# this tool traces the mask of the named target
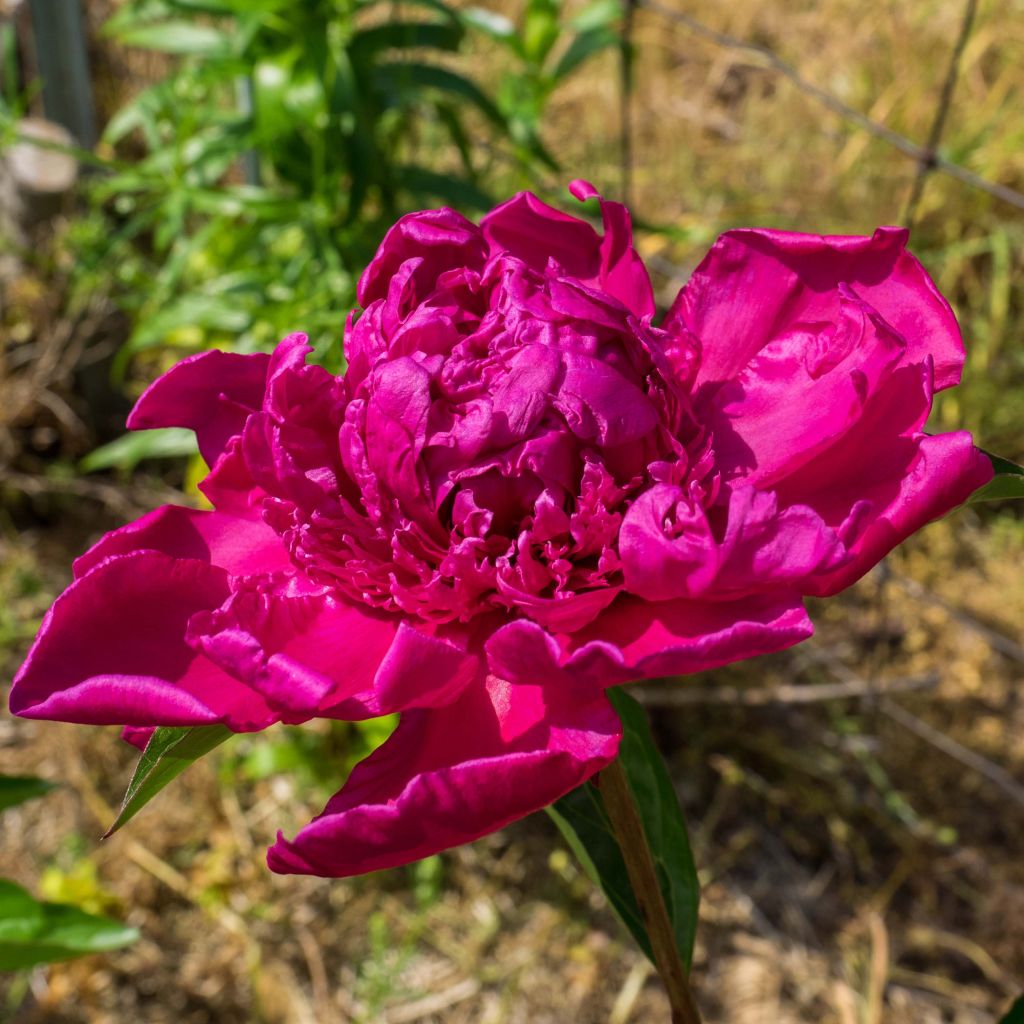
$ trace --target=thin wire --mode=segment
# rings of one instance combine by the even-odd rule
[[[656,0],[636,0],[638,6],[687,28],[695,34],[721,47],[740,51],[761,58],[770,69],[788,79],[802,92],[841,117],[857,125],[872,135],[886,142],[905,155],[1008,204],[1024,210],[1024,193],[991,181],[929,150],[883,124],[874,120],[803,77],[795,67],[784,60],[768,47],[748,42],[732,35],[713,29],[689,15],[665,6]]]
[[[637,0],[625,0],[622,28],[620,63],[620,172],[621,176],[620,185],[623,203],[628,207],[632,207],[633,175],[633,125],[634,61],[635,55],[633,35],[635,10],[637,6]]]
[[[918,169],[901,221],[907,228],[912,228],[916,218],[917,208],[922,197],[927,177],[935,165],[935,160],[959,75],[961,61],[973,26],[977,9],[977,0],[967,0],[958,37],[953,49],[937,107],[926,144],[927,157],[919,162]]]

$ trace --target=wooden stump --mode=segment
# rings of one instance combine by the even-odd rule
[[[61,126],[42,119],[26,118],[17,124],[18,141],[0,155],[0,236],[6,244],[0,244],[0,249],[24,250],[32,245],[38,230],[65,208],[78,178],[78,161],[69,151],[50,147],[73,145],[73,138]]]

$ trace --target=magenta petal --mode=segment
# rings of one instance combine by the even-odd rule
[[[147,727],[125,726],[122,730],[121,739],[141,751],[145,749],[153,735],[155,727]]]
[[[268,864],[274,872],[343,877],[400,865],[479,838],[555,801],[609,763],[617,753],[622,726],[603,694],[569,706],[555,684],[514,685],[492,678],[485,685],[479,678],[456,703],[442,709],[407,713],[390,739],[354,769],[345,787],[328,802],[324,812],[289,841],[280,835],[268,854]]]
[[[492,256],[506,251],[538,272],[544,272],[552,259],[569,275],[585,280],[596,278],[600,265],[600,238],[589,224],[547,205],[530,192],[521,192],[486,215],[480,224]]]
[[[256,485],[243,453],[243,434],[231,439],[225,450],[214,464],[206,477],[198,483],[198,488],[217,510],[248,518],[258,514],[259,507],[267,493]]]
[[[769,342],[801,323],[832,323],[839,313],[839,284],[846,284],[908,342],[904,365],[933,359],[937,390],[957,384],[964,359],[963,343],[953,312],[919,262],[905,250],[907,231],[900,228],[880,228],[871,236],[825,236],[750,229],[731,231],[720,237],[679,295],[670,312],[666,326],[681,322],[700,338],[704,353],[697,384],[731,379]]]
[[[796,593],[779,593],[732,601],[710,602],[680,600],[651,603],[623,595],[585,629],[569,637],[551,635],[534,622],[519,620],[502,627],[489,638],[486,648],[491,671],[515,682],[539,678],[561,678],[563,688],[585,693],[634,680],[688,674],[712,669],[743,659],[782,650],[809,637],[814,630]]]
[[[565,417],[569,429],[582,440],[604,447],[631,444],[654,429],[658,421],[656,410],[642,390],[623,376],[616,368],[597,358],[583,354],[568,352],[563,354],[564,376],[554,404]]]
[[[400,501],[408,514],[414,514],[424,500],[419,457],[425,444],[428,417],[430,409],[430,374],[411,357],[401,357],[377,368],[378,387],[368,404],[366,422],[366,441],[370,468],[384,487]]]
[[[154,550],[176,558],[195,559],[215,565],[234,575],[265,573],[291,568],[291,563],[280,536],[263,522],[219,512],[197,510],[179,506],[165,505],[118,529],[108,533],[74,563],[75,577],[80,578],[106,558],[142,550]]]
[[[825,449],[857,421],[866,404],[904,356],[904,344],[875,313],[848,292],[840,298],[836,324],[805,326],[775,338],[765,345],[730,382],[706,387],[695,405],[697,416],[713,431],[716,466],[730,477],[738,475],[762,486],[769,485]]]
[[[862,502],[871,500],[872,495],[889,489],[892,493],[887,501],[877,499],[866,526],[851,547],[852,558],[848,564],[832,572],[819,575],[805,592],[825,597],[839,592],[859,579],[900,543],[921,527],[955,508],[993,477],[991,461],[974,446],[969,432],[958,432],[931,437],[924,437],[915,443],[916,454],[908,469],[895,478],[879,480],[875,487],[865,491]]]
[[[10,695],[11,712],[28,717],[92,724],[163,725],[191,725],[221,722],[238,731],[260,730],[276,720],[263,700],[191,649],[184,640],[189,619],[198,612],[219,606],[229,594],[225,572],[195,559],[173,559],[152,550],[110,558],[71,585],[48,612],[26,660],[15,679]]]
[[[270,584],[251,585],[237,593],[222,609],[193,617],[188,637],[210,660],[260,694],[285,720],[302,721],[315,715],[356,721],[411,708],[439,706],[453,701],[476,671],[478,659],[456,644],[427,634],[399,619],[327,594],[296,594]]]
[[[831,572],[848,563],[852,557],[835,531],[829,527],[814,509],[799,504],[780,509],[776,493],[761,491],[748,486],[739,486],[730,493],[726,534],[722,545],[723,562],[712,592],[740,594],[775,588],[793,587],[803,593],[809,592],[806,582],[809,578]]]
[[[810,506],[842,537],[853,558],[845,566],[816,575],[804,593],[832,594],[854,582],[911,533],[933,519],[953,509],[993,476],[990,461],[974,447],[967,432],[927,437],[919,432],[929,411],[931,392],[929,368],[904,367],[898,370],[866,407],[860,420],[825,452],[779,483],[778,493],[781,503]]]
[[[443,209],[411,213],[404,216],[387,232],[374,258],[360,278],[357,291],[358,301],[365,308],[375,301],[386,297],[391,280],[405,261],[419,257],[421,261],[414,276],[415,290],[426,292],[435,284],[439,274],[452,267],[482,265],[485,249],[479,228],[451,209]]]
[[[679,487],[668,484],[656,484],[637,497],[624,516],[619,535],[619,548],[626,588],[632,594],[654,601],[662,601],[699,594],[711,584],[719,568],[719,549],[703,509],[689,501]]]
[[[263,353],[246,355],[212,350],[186,358],[150,385],[137,402],[128,419],[128,429],[137,430],[164,427],[183,427],[195,430],[201,454],[211,467],[226,447],[230,439],[240,433],[249,414],[261,407],[271,358]]]
[[[604,227],[604,234],[601,245],[601,266],[598,283],[603,290],[617,298],[638,317],[651,316],[656,310],[652,286],[645,265],[633,247],[631,218],[627,207],[622,204],[605,200],[589,182],[578,180],[570,183],[569,189],[573,196],[582,201],[596,197],[600,202]]]
[[[549,206],[529,192],[521,192],[482,218],[481,226],[492,256],[505,251],[539,272],[545,272],[551,260],[565,273],[619,301],[638,317],[651,316],[655,310],[653,292],[645,266],[633,247],[631,219],[627,209],[620,204],[600,199],[605,231],[601,238],[588,223]],[[590,183],[576,181],[569,188],[576,198],[583,200],[599,195]]]

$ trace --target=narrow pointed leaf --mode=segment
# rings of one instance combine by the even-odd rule
[[[437,90],[473,105],[497,127],[505,127],[505,119],[493,102],[473,81],[446,68],[429,64],[395,60],[384,63],[374,69],[373,77],[377,88],[391,98],[392,105],[411,105],[422,101],[423,90]]]
[[[1008,460],[988,452],[984,452],[992,464],[995,475],[991,481],[973,494],[968,500],[968,504],[1024,498],[1024,468]]]
[[[464,30],[459,22],[431,22],[391,21],[364,29],[356,33],[352,40],[351,51],[358,59],[367,63],[380,52],[388,49],[417,48],[435,49],[452,52],[458,49]]]
[[[509,47],[521,55],[522,51],[521,42],[517,34],[515,24],[507,17],[497,12],[478,7],[471,7],[460,11],[459,16],[462,22],[466,25]]]
[[[579,33],[574,39],[558,61],[552,73],[555,83],[560,82],[591,57],[605,49],[617,46],[621,43],[621,37],[610,28],[595,28]]]
[[[135,941],[139,937],[136,929],[106,918],[89,914],[73,906],[38,901],[25,890],[9,880],[0,879],[0,970],[15,970],[43,963],[57,962],[87,954],[115,949]]]
[[[401,166],[396,168],[396,183],[419,199],[426,196],[435,197],[459,209],[466,210],[485,210],[494,205],[493,199],[472,182],[449,174],[441,174],[421,166]]]
[[[588,781],[546,809],[592,882],[601,888],[616,914],[632,935],[646,956],[654,963],[653,953],[643,917],[629,882],[627,869],[596,785]]]
[[[129,471],[144,459],[177,457],[194,454],[198,451],[194,434],[190,429],[170,427],[135,433],[129,433],[95,449],[79,462],[80,472],[88,473],[115,467],[123,471]]]
[[[668,910],[684,962],[691,964],[696,934],[700,895],[698,877],[684,817],[664,760],[653,740],[645,712],[639,703],[621,688],[609,692],[609,696],[623,723],[624,731],[619,753],[642,820]]]
[[[143,48],[176,55],[209,57],[226,53],[230,47],[228,37],[216,28],[184,21],[168,21],[159,23],[137,24],[117,33],[118,42],[126,46]]]
[[[609,696],[624,725],[619,756],[639,812],[681,956],[686,965],[691,964],[699,909],[699,883],[684,819],[666,766],[654,743],[643,708],[622,689],[609,691]],[[610,903],[648,957],[653,958],[642,914],[629,883],[624,860],[617,844],[597,786],[588,782],[547,809],[587,871],[607,895]]]
[[[40,778],[29,776],[16,776],[0,775],[0,810],[14,806],[25,801],[45,794],[55,788],[54,784]]]
[[[230,729],[220,725],[193,727],[163,727],[156,729],[141,757],[128,787],[117,817],[103,838],[109,837],[133,817],[158,793],[195,761],[233,735]]]

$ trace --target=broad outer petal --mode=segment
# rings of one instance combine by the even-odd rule
[[[733,379],[767,343],[801,323],[833,323],[839,311],[839,284],[846,284],[908,342],[904,365],[934,360],[936,390],[957,384],[964,359],[964,348],[954,313],[919,262],[905,250],[907,230],[889,227],[877,229],[873,236],[824,236],[752,229],[733,230],[720,237],[678,296],[666,321],[667,329],[680,322],[698,336],[704,349],[697,385]]]
[[[696,673],[766,653],[782,650],[809,637],[814,630],[798,595],[791,591],[721,602],[683,600],[648,602],[625,594],[621,596],[587,628],[570,637],[553,635],[531,621],[519,620],[503,626],[485,644],[491,671],[514,681],[560,678],[563,687],[581,695],[634,680]]]
[[[820,595],[835,593],[856,581],[915,530],[959,505],[992,477],[991,462],[973,446],[970,435],[963,432],[928,437],[919,431],[929,411],[931,392],[929,367],[901,367],[867,405],[860,420],[828,450],[779,483],[778,493],[781,503],[809,505],[840,535],[852,558],[843,566],[816,576],[802,588],[805,593]]]
[[[395,617],[326,593],[288,593],[288,588],[256,583],[235,594],[224,607],[192,618],[188,640],[224,670],[253,688],[286,720],[303,721],[314,716],[359,720],[414,708],[442,706],[454,700],[476,672],[480,660],[462,647]]]
[[[858,580],[900,543],[927,523],[952,510],[992,478],[993,472],[990,460],[973,445],[972,437],[967,431],[924,438],[915,443],[917,454],[907,473],[898,480],[896,493],[888,504],[873,514],[868,525],[851,548],[852,560],[844,567],[816,578],[805,588],[807,593],[822,596],[834,595]]]
[[[135,726],[194,725],[220,722],[237,731],[259,730],[277,720],[263,700],[188,646],[185,639],[187,624],[195,613],[219,606],[228,596],[227,573],[200,560],[172,558],[151,550],[108,558],[75,582],[59,597],[44,619],[35,642],[16,677],[10,695],[11,712],[28,717],[91,724],[118,724]]]
[[[329,801],[325,811],[289,841],[280,835],[268,855],[268,865],[276,872],[342,877],[400,865],[479,838],[553,802],[609,763],[617,753],[622,727],[603,693],[577,703],[566,702],[555,681],[539,685],[515,685],[493,678],[477,679],[456,703],[444,709],[408,712],[388,741],[355,768],[344,788]]]
[[[865,405],[887,379],[904,355],[904,344],[870,307],[866,306],[843,287],[835,323],[796,330],[770,340],[731,381],[702,389],[695,403],[696,416],[713,432],[716,467],[729,477],[739,476],[762,487],[768,486],[832,444],[860,418]]]
[[[209,466],[213,466],[232,437],[240,433],[249,414],[262,406],[270,359],[267,354],[241,354],[212,350],[186,358],[150,385],[137,402],[128,419],[128,429],[137,430],[165,427],[183,427],[195,430],[201,454]]]
[[[176,558],[195,559],[220,567],[233,576],[273,572],[293,567],[279,535],[263,522],[220,512],[165,505],[120,528],[108,533],[74,563],[75,578],[80,578],[106,558],[142,550],[155,550]]]

